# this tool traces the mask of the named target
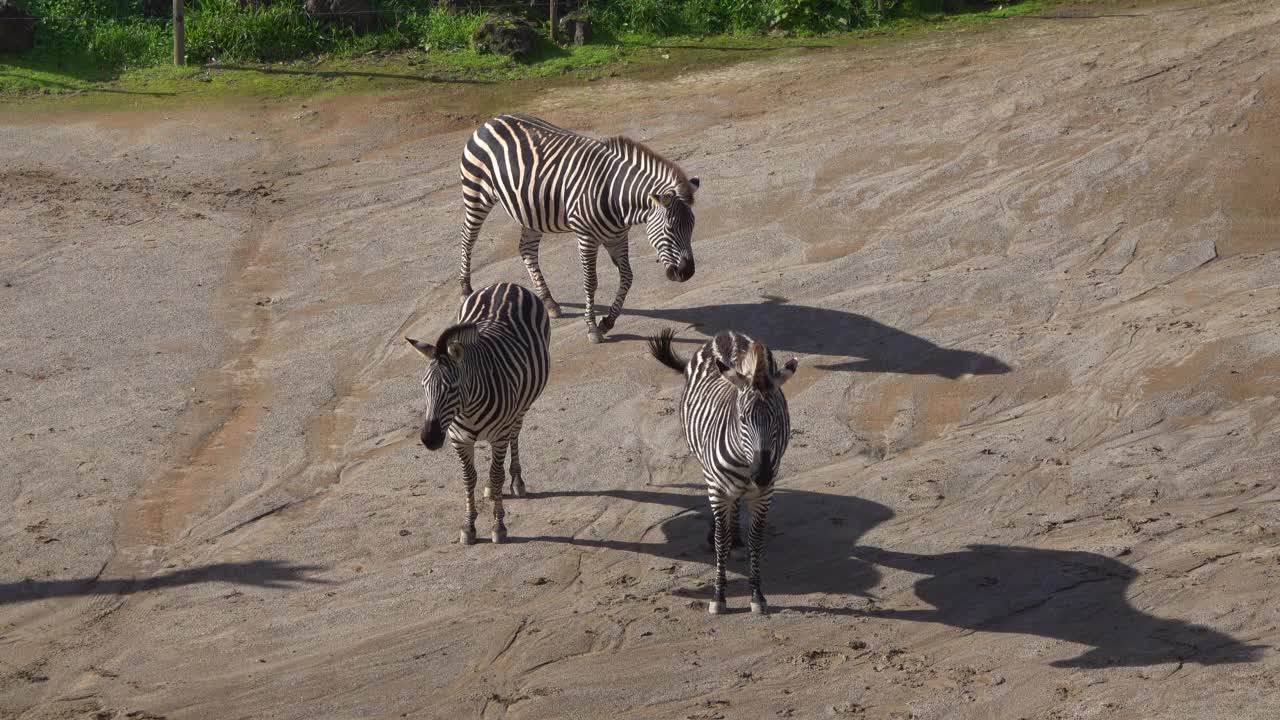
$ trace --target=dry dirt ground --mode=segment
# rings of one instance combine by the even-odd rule
[[[1099,718],[1280,718],[1280,495],[1275,471],[1280,454],[1280,3],[1240,0],[1206,7],[1096,8],[1004,22],[982,30],[790,55],[660,81],[616,79],[516,96],[511,88],[463,87],[246,107],[12,117],[0,124],[0,418],[0,718]],[[637,282],[611,343],[589,345],[579,316],[554,322],[552,382],[529,416],[522,445],[532,498],[507,502],[510,544],[457,545],[464,510],[455,458],[418,445],[421,363],[400,336],[434,336],[456,308],[457,157],[469,131],[500,105],[591,132],[642,137],[701,177],[694,280],[668,283],[636,232]],[[643,355],[641,335],[674,326],[684,347],[724,326],[748,330],[802,365],[788,392],[796,430],[781,476],[764,572],[774,614],[751,616],[742,575],[732,575],[729,616],[709,617],[704,495],[677,422],[679,379]],[[476,282],[525,281],[512,222],[496,213],[482,233]],[[561,301],[580,310],[581,290],[572,242],[550,238],[541,263]],[[615,282],[606,260],[601,299]]]

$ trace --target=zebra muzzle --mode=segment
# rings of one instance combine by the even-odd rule
[[[765,488],[772,484],[774,477],[772,457],[770,452],[761,452],[751,469],[751,477],[756,486],[761,488]]]
[[[695,264],[692,258],[686,260],[682,259],[676,266],[668,266],[666,272],[667,278],[672,281],[684,282],[693,277],[695,270]]]
[[[439,422],[430,422],[423,425],[420,436],[420,440],[425,447],[430,450],[436,450],[441,448],[443,444],[445,436],[444,431]]]

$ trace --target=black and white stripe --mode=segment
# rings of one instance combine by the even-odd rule
[[[775,479],[790,436],[789,412],[781,387],[794,373],[799,362],[793,358],[780,368],[762,343],[735,331],[723,331],[702,346],[687,363],[672,348],[673,332],[666,330],[649,340],[649,352],[663,364],[685,375],[686,383],[680,408],[688,446],[702,467],[712,510],[717,571],[714,596],[708,610],[715,615],[725,610],[725,570],[740,500],[745,500],[752,520],[749,534],[751,605],[753,612],[764,612],[767,606],[760,584],[760,562],[767,516],[772,499]]]
[[[523,226],[519,249],[536,292],[552,317],[560,317],[560,309],[549,290],[538,265],[538,249],[543,233],[574,233],[577,237],[586,297],[585,318],[590,339],[596,343],[614,326],[632,281],[628,236],[630,226],[643,224],[669,279],[684,282],[696,271],[690,243],[694,224],[692,207],[699,180],[687,177],[679,167],[638,142],[620,136],[598,141],[526,115],[502,115],[477,128],[466,145],[460,167],[465,211],[459,280],[464,298],[471,293],[471,255],[482,224],[494,206],[500,202],[511,217]],[[619,271],[619,289],[607,316],[597,324],[593,304],[597,287],[596,260],[602,245]]]
[[[473,495],[477,477],[473,459],[476,441],[487,441],[493,449],[487,494],[493,501],[495,522],[492,534],[493,543],[506,539],[502,498],[504,479],[503,463],[509,446],[511,454],[510,473],[513,496],[525,495],[519,455],[519,436],[524,416],[547,383],[550,365],[549,347],[550,329],[548,315],[539,298],[522,286],[503,282],[478,290],[463,301],[455,324],[442,332],[434,346],[409,338],[405,339],[430,361],[423,382],[426,403],[421,442],[430,450],[440,449],[447,435],[462,464],[466,499],[467,521],[460,536],[463,544],[474,543],[477,512]]]

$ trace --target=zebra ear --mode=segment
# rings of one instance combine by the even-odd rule
[[[750,379],[737,371],[735,368],[721,363],[717,358],[716,365],[722,377],[728,382],[740,390],[749,387],[751,383]]]
[[[461,360],[467,347],[478,338],[478,331],[475,325],[471,323],[466,323],[449,328],[442,333],[437,342],[437,348],[443,348],[450,358],[456,362]]]
[[[781,386],[793,376],[798,366],[798,358],[791,358],[777,373],[773,379],[776,386]]]
[[[662,195],[650,194],[648,196],[650,203],[653,208],[665,208],[670,206],[674,198],[674,195],[670,193],[663,193]]]
[[[430,344],[413,339],[406,336],[405,339],[410,345],[422,355],[428,359],[432,359],[435,357],[436,349]]]

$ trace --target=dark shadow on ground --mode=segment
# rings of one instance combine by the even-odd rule
[[[271,560],[260,560],[240,563],[222,563],[164,573],[149,578],[116,579],[83,578],[64,580],[23,581],[11,583],[0,583],[0,605],[42,600],[52,598],[109,595],[126,595],[150,590],[202,583],[220,582],[246,586],[279,589],[305,584],[327,584],[325,580],[307,577],[307,574],[323,569],[313,565],[293,565]]]
[[[892,518],[894,513],[884,505],[854,497],[792,489],[778,488],[768,519],[769,528],[763,560],[762,579],[764,591],[776,603],[775,595],[829,594],[838,598],[865,597],[881,578],[873,565],[851,556],[859,538],[873,527]],[[603,496],[633,502],[657,504],[679,509],[676,514],[655,526],[638,541],[547,536],[511,539],[515,542],[550,542],[642,553],[670,560],[701,562],[714,567],[714,556],[707,543],[710,515],[704,485],[682,485],[691,492],[672,492],[656,490],[558,491],[535,493],[535,498]],[[730,579],[730,603],[743,608],[748,592],[745,580]],[[861,614],[856,609],[775,605],[774,608],[840,614]],[[734,550],[729,567],[732,573],[747,574],[747,551],[743,548]],[[710,597],[709,586],[678,589],[674,594],[706,600]],[[743,537],[749,522],[743,513]],[[661,538],[648,539],[656,533]]]
[[[953,379],[965,374],[1004,374],[1012,369],[998,358],[978,352],[941,347],[930,341],[856,313],[790,303],[786,298],[767,296],[760,303],[737,303],[666,309],[648,309],[624,308],[622,315],[652,318],[694,328],[709,336],[724,329],[736,329],[755,337],[776,353],[818,354],[856,359],[835,364],[815,365],[826,370],[933,375]],[[614,340],[640,340],[640,336],[616,333],[607,337]],[[682,340],[677,342],[702,344],[703,339]],[[581,310],[583,306],[565,302],[564,306]]]
[[[211,64],[203,66],[207,71],[231,71],[254,72],[271,75],[296,75],[326,78],[356,77],[407,80],[435,83],[474,84],[492,84],[492,81],[475,79],[450,78],[437,75],[418,75],[387,73],[381,72],[308,70],[229,64]]]
[[[0,72],[0,77],[12,77],[25,80],[45,86],[55,87],[77,92],[86,92],[149,96],[153,97],[176,96],[177,93],[169,92],[133,91],[98,87],[94,86],[81,86],[43,78],[35,80],[16,73]]]
[[[926,575],[914,585],[917,597],[935,607],[927,610],[880,610],[875,614],[881,618],[939,623],[974,631],[1028,634],[1092,646],[1077,658],[1054,662],[1053,666],[1089,668],[1191,662],[1203,664],[1250,662],[1260,659],[1263,646],[1246,645],[1221,632],[1200,625],[1152,616],[1130,605],[1126,590],[1139,575],[1138,571],[1114,559],[1094,553],[992,545],[973,545],[964,550],[937,555],[917,555],[864,547],[856,548],[853,555],[874,564]]]
[[[762,52],[786,50],[794,48],[812,50],[831,49],[837,46],[830,44],[782,44],[774,46],[724,46],[705,44],[640,44],[633,46],[660,49],[680,49],[731,52],[737,51],[748,52]]]
[[[1121,13],[1111,14],[1073,14],[1068,11],[1063,11],[1059,14],[1024,15],[1023,17],[1034,19],[1051,20],[1069,20],[1092,19],[1115,18],[1146,18],[1151,16],[1140,14],[1125,14]]]

